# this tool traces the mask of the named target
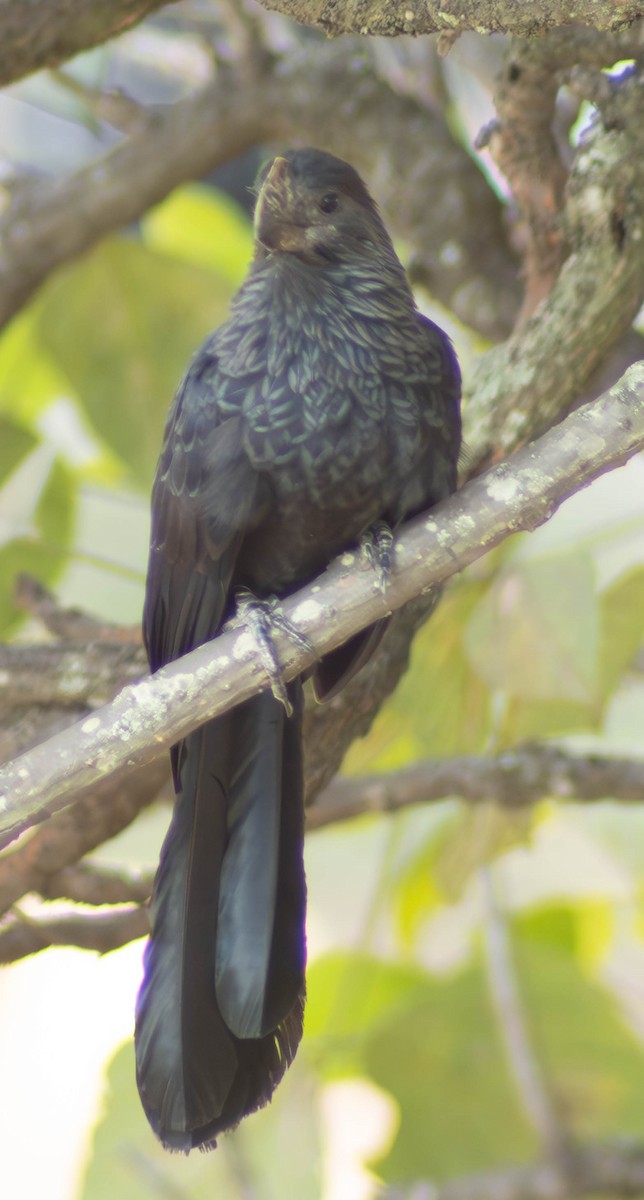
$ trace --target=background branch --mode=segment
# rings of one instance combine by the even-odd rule
[[[422,4],[401,0],[359,0],[262,0],[264,6],[304,25],[315,26],[332,35],[349,34],[397,36],[401,34],[443,33],[446,49],[457,35],[467,31],[506,33],[531,37],[571,23],[571,6],[563,0],[531,0],[530,6],[492,0],[425,0]],[[112,0],[108,6],[100,0],[77,0],[71,20],[69,0],[49,0],[46,6],[35,0],[4,0],[0,6],[0,85],[5,85],[43,68],[56,66],[80,52],[124,32],[155,10],[164,7],[164,0]],[[617,9],[612,0],[581,0],[574,6],[574,21],[605,30],[628,24],[643,14],[642,0],[622,0]]]
[[[0,962],[8,964],[52,946],[72,946],[105,954],[149,933],[149,921],[147,908],[136,906],[121,911],[92,914],[73,913],[47,919],[27,917],[25,913],[14,911],[11,921],[0,930]]]
[[[494,757],[474,755],[425,761],[397,771],[365,776],[339,776],[321,794],[307,813],[307,829],[314,829],[369,813],[392,813],[411,806],[453,798],[474,804],[492,801],[510,810],[531,805],[545,798],[596,803],[605,800],[641,803],[644,799],[644,760],[572,754],[556,746],[536,744],[521,746]]]

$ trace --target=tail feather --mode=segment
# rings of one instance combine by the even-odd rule
[[[169,1148],[183,1150],[214,1142],[215,1137],[267,1102],[294,1055],[302,1033],[305,952],[304,931],[303,813],[300,755],[301,687],[291,684],[295,715],[289,720],[273,697],[262,695],[190,735],[174,755],[178,792],[172,821],[161,855],[152,904],[152,933],[144,956],[144,980],[139,993],[136,1016],[137,1078],[144,1108],[157,1135]]]
[[[238,710],[235,735],[230,744],[231,762],[228,815],[228,845],[222,865],[219,904],[215,983],[218,1006],[229,1029],[241,1038],[259,1038],[277,1026],[291,1010],[294,995],[303,984],[305,961],[304,918],[306,895],[302,853],[303,836],[302,759],[301,740],[302,692],[299,680],[288,689],[294,715],[287,719],[284,707],[266,692]]]

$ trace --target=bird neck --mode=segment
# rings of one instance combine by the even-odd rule
[[[275,253],[256,258],[237,298],[245,306],[250,304],[261,308],[279,306],[284,303],[289,309],[302,303],[308,311],[327,311],[340,308],[345,311],[359,313],[365,317],[381,314],[384,305],[392,319],[412,316],[416,311],[415,301],[403,268],[392,249],[384,247],[377,253],[349,253],[341,261],[320,265],[312,265],[290,254]]]

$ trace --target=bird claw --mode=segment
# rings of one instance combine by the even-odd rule
[[[273,631],[276,627],[286,634],[299,648],[314,654],[314,648],[308,640],[284,615],[280,602],[276,597],[261,599],[255,596],[248,588],[238,588],[235,594],[237,612],[232,624],[243,623],[252,634],[257,645],[262,665],[268,677],[273,695],[284,706],[287,716],[292,716],[293,709],[276,652],[273,637]]]
[[[385,594],[391,577],[393,562],[392,550],[394,539],[393,531],[387,523],[381,520],[376,522],[363,536],[361,540],[361,551],[371,568],[377,571],[377,581],[378,587],[382,594]]]

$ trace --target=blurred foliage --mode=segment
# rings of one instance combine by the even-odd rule
[[[297,1196],[298,1200],[316,1200],[320,1193],[320,1137],[313,1082],[304,1069],[289,1073],[277,1093],[273,1103],[228,1137],[221,1140],[216,1154],[170,1155],[153,1139],[133,1084],[135,1067],[132,1043],[120,1048],[107,1068],[103,1112],[96,1129],[91,1158],[77,1200],[152,1200],[160,1196],[208,1200],[215,1196],[228,1200],[247,1200],[249,1194],[265,1200],[281,1200],[286,1196]]]
[[[591,812],[574,807],[563,821],[552,805],[510,815],[488,804],[473,811],[449,802],[431,811],[368,819],[352,828],[353,877],[341,879],[336,858],[310,871],[313,910],[327,899],[347,916],[333,932],[333,951],[312,957],[304,1046],[269,1109],[246,1121],[213,1156],[169,1157],[154,1142],[136,1096],[131,1046],[119,1051],[108,1070],[105,1102],[81,1193],[83,1200],[141,1200],[162,1195],[316,1199],[321,1193],[321,1157],[328,1132],[320,1115],[325,1090],[334,1079],[362,1078],[391,1098],[396,1128],[384,1130],[374,1172],[388,1182],[445,1177],[531,1158],[537,1147],[506,1058],[502,1025],[491,1003],[483,948],[488,917],[477,883],[485,863],[502,883],[501,918],[509,928],[520,992],[536,1051],[566,1122],[581,1139],[641,1132],[644,1080],[640,1028],[632,1018],[632,985],[644,946],[644,846],[638,816],[607,805]],[[101,588],[108,596],[109,561],[124,569],[124,524],[145,531],[147,497],[169,401],[193,350],[223,318],[252,252],[250,224],[231,202],[204,186],[177,191],[125,236],[111,238],[57,274],[0,338],[0,627],[6,635],[18,618],[12,598],[14,575],[24,569],[64,590],[80,560],[103,553]],[[641,465],[634,464],[575,498],[551,524],[555,532],[514,538],[450,585],[436,614],[415,641],[410,670],[365,739],[351,748],[344,769],[353,773],[390,769],[435,756],[502,751],[527,739],[569,739],[570,746],[641,754],[644,681],[632,668],[644,640],[644,520],[633,498],[644,482]],[[112,504],[114,537],[97,548],[81,541],[95,497]],[[386,828],[381,862],[373,852],[373,827]],[[630,712],[631,740],[614,715]]]

